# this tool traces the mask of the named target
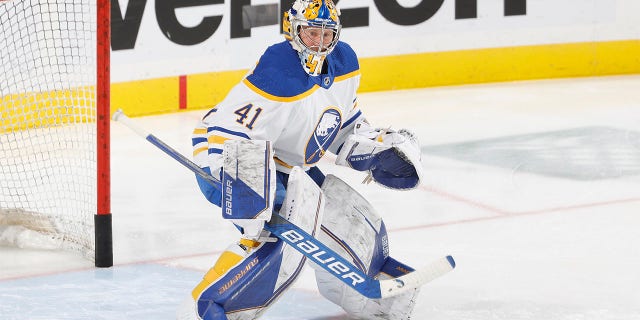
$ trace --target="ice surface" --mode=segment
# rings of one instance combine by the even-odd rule
[[[392,256],[415,267],[451,253],[458,264],[455,271],[423,287],[415,308],[414,319],[497,320],[640,319],[640,178],[637,174],[640,145],[640,76],[606,77],[505,83],[361,94],[359,104],[372,123],[385,127],[413,129],[421,139],[426,180],[424,185],[414,191],[396,192],[373,185],[362,185],[363,174],[332,165],[330,155],[320,165],[325,172],[337,174],[369,199],[386,221]],[[71,253],[0,248],[0,319],[173,319],[175,310],[225,247],[238,238],[237,231],[201,196],[192,173],[119,124],[112,123],[112,183],[115,267],[98,271],[86,260]],[[344,319],[344,313],[317,294],[312,271],[308,268],[293,287],[264,315],[264,319]],[[139,124],[186,155],[190,155],[190,132],[204,110],[135,119]],[[581,138],[567,139],[566,132],[580,132]],[[512,143],[526,137],[527,143]]]

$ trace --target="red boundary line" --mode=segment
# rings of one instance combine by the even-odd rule
[[[221,253],[222,251],[219,250],[215,251],[200,253],[196,253],[187,255],[170,257],[153,259],[140,261],[135,261],[115,264],[114,266],[127,266],[143,264],[152,264],[154,263],[159,264],[168,265],[168,261],[206,256],[213,256]],[[0,278],[0,282],[7,281],[17,280],[35,277],[51,276],[64,273],[86,271],[92,270],[96,270],[96,267],[77,267],[79,268],[74,268],[63,270],[48,272],[37,273],[21,275],[5,278]],[[179,267],[185,269],[187,267]],[[203,271],[201,270],[194,270],[197,271]]]
[[[450,221],[438,223],[434,223],[416,226],[406,227],[401,227],[389,229],[390,232],[398,232],[439,227],[444,227],[453,225],[486,221],[520,217],[538,215],[563,211],[569,211],[587,208],[634,202],[640,202],[640,198],[633,198],[629,199],[624,199],[608,201],[579,205],[545,209],[530,211],[516,212],[509,214],[502,214],[498,215],[464,219]]]
[[[401,227],[388,229],[389,232],[399,232],[448,226],[469,223],[520,217],[544,214],[565,211],[569,211],[587,208],[619,204],[624,203],[639,202],[640,198],[631,198],[566,206],[519,212],[503,210],[472,200],[445,192],[431,187],[421,186],[420,189],[440,196],[494,213],[494,215],[482,217],[464,219],[406,227]],[[166,264],[170,261],[187,258],[218,254],[222,251],[212,251],[212,252],[192,254],[188,255],[162,258],[117,264],[114,266],[123,266],[153,263]],[[0,282],[34,277],[45,276],[80,271],[92,270],[94,268],[77,268],[75,269],[63,270],[47,273],[23,275],[9,278],[0,279]]]
[[[461,224],[508,218],[513,218],[558,212],[563,211],[569,211],[587,208],[619,204],[623,203],[640,202],[640,198],[631,198],[606,201],[549,208],[527,211],[511,211],[499,209],[479,202],[451,194],[431,187],[421,186],[420,189],[427,191],[448,199],[459,202],[494,213],[496,215],[456,220],[444,222],[405,227],[387,229],[391,232],[398,232],[447,226]]]

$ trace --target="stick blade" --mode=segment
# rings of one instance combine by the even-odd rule
[[[394,296],[417,288],[442,276],[453,270],[456,265],[455,260],[450,255],[434,261],[429,265],[397,278],[392,279],[380,280],[380,286],[381,298]]]

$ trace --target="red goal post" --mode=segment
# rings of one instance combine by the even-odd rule
[[[96,267],[108,267],[113,266],[110,185],[110,0],[0,0],[0,244],[31,248],[49,248],[78,251],[95,262]]]

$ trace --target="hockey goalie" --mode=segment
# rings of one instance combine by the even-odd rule
[[[331,0],[296,0],[284,14],[282,22],[285,41],[268,47],[252,71],[229,92],[225,99],[205,115],[193,134],[194,162],[223,183],[220,191],[198,177],[198,183],[205,197],[221,209],[223,217],[235,225],[241,234],[239,240],[228,247],[196,286],[179,312],[179,318],[215,320],[230,319],[256,319],[292,285],[306,264],[314,268],[319,292],[327,299],[343,308],[351,317],[366,319],[410,319],[418,288],[397,295],[379,299],[366,298],[318,265],[319,260],[311,261],[282,240],[265,231],[265,226],[277,215],[284,217],[349,261],[369,277],[394,278],[414,270],[390,257],[384,221],[365,199],[337,176],[323,174],[316,164],[328,151],[336,155],[336,164],[364,172],[368,179],[390,189],[405,190],[417,187],[422,179],[419,144],[411,131],[376,128],[369,124],[359,107],[356,92],[359,86],[360,74],[357,56],[349,45],[339,40],[341,32],[340,11]]]

